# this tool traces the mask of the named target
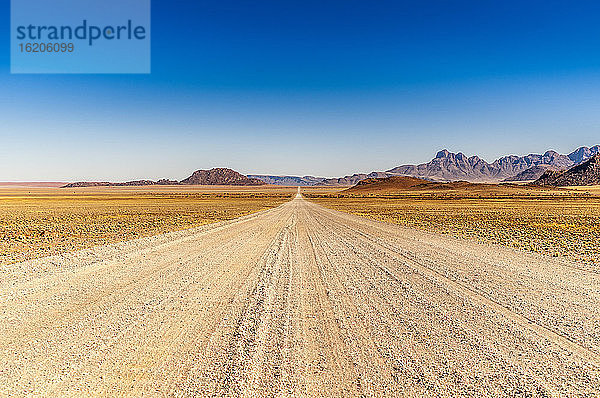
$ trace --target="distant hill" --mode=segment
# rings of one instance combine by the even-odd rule
[[[304,176],[305,177],[292,176],[286,176],[264,175],[248,175],[249,178],[258,179],[268,184],[278,185],[285,186],[312,186],[317,185],[323,182],[326,179],[322,177]]]
[[[596,154],[596,155],[583,163],[580,164],[565,171],[560,171],[548,170],[536,181],[532,184],[543,186],[577,186],[600,185],[600,154]]]
[[[112,186],[144,186],[167,185],[226,185],[249,186],[265,185],[265,182],[257,179],[247,177],[233,170],[226,168],[215,168],[208,170],[200,170],[196,171],[189,177],[181,181],[162,179],[157,181],[147,180],[140,180],[116,183],[110,182],[77,182],[64,185],[63,188],[89,187]]]
[[[92,182],[87,181],[83,182],[76,182],[67,184],[61,187],[64,188],[71,188],[90,187],[111,186],[115,186],[115,183],[107,182]]]
[[[111,186],[140,186],[163,185],[179,185],[181,184],[177,181],[162,179],[157,181],[145,180],[139,180],[124,182],[117,183],[109,182],[77,182],[64,185],[62,188],[92,187]]]
[[[355,174],[337,178],[331,178],[308,176],[301,177],[291,176],[258,175],[248,175],[248,177],[260,179],[266,183],[270,184],[286,186],[352,186],[357,184],[358,182],[367,178],[382,178],[394,175],[393,174],[384,172],[374,172],[367,174]]]
[[[394,175],[390,173],[380,172],[373,172],[368,174],[355,174],[339,178],[329,178],[325,179],[317,185],[328,186],[350,186],[355,185],[360,182],[366,179],[375,179],[389,177]]]
[[[188,185],[225,185],[248,186],[266,185],[266,183],[262,180],[245,176],[231,169],[225,168],[215,168],[208,170],[197,170],[189,177],[181,181],[181,184]]]

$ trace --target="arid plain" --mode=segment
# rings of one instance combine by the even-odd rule
[[[591,267],[600,267],[600,186],[572,187],[564,189],[551,189],[511,187],[483,186],[477,190],[460,188],[446,191],[435,190],[423,191],[400,190],[371,192],[341,191],[326,192],[317,190],[307,190],[307,197],[326,207],[377,220],[452,236],[469,238],[477,241],[508,246],[524,251],[534,252],[554,257],[566,258]]]
[[[247,187],[192,188],[180,187],[69,189],[10,187],[0,193],[0,217],[2,221],[0,299],[0,395],[13,396],[437,396],[582,396],[597,397],[600,387],[600,283],[598,229],[600,202],[597,189],[482,193],[345,194],[338,188],[309,188],[296,196],[296,188]]]
[[[108,187],[65,189],[45,187],[18,187],[0,185],[0,264],[5,264],[112,243],[203,225],[208,223],[232,219],[254,212],[280,205],[291,198],[296,190],[292,188],[272,188],[207,186],[167,187]]]

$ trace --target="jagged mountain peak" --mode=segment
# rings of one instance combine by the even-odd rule
[[[600,153],[600,145],[597,145],[590,148],[583,146],[577,149],[568,155],[569,159],[571,159],[575,163],[580,163],[588,159],[596,154]]]
[[[451,152],[446,149],[443,149],[436,154],[435,159],[447,158],[450,157]]]
[[[567,169],[590,158],[594,153],[598,153],[599,144],[595,151],[585,147],[578,149],[579,156],[563,155],[554,150],[549,150],[541,154],[531,154],[523,156],[512,155],[504,156],[489,164],[475,155],[468,158],[461,152],[455,153],[451,152],[446,149],[439,151],[431,162],[417,165],[402,165],[387,171],[391,174],[404,175],[441,181],[452,181],[463,180],[473,182],[497,182],[514,177],[533,167],[546,165],[554,169]],[[522,174],[537,177],[541,169],[537,168],[531,172]]]

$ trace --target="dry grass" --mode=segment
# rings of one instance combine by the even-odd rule
[[[600,264],[600,197],[595,195],[568,194],[563,192],[558,195],[521,196],[496,198],[492,197],[466,198],[459,195],[445,196],[417,195],[395,196],[386,195],[354,196],[326,195],[310,195],[315,202],[330,208],[378,220],[445,234],[471,238],[486,242],[500,244],[528,251],[536,252],[556,257],[564,257],[586,264]]]
[[[11,263],[75,250],[163,233],[239,217],[246,214],[277,206],[289,199],[296,190],[267,188],[259,189],[214,187],[202,188],[161,187],[157,189],[149,188],[99,188],[89,189],[25,188],[21,189],[7,188],[0,189],[0,264]]]
[[[596,195],[600,195],[600,185],[596,185],[594,186],[579,186],[569,187],[569,189],[578,191],[582,192],[586,192],[590,194]]]

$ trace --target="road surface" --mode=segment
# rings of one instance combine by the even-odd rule
[[[557,260],[385,224],[326,209],[299,197],[279,207],[235,220],[193,229],[0,268],[0,396],[209,396],[280,397],[329,396],[333,397],[538,396],[598,396],[600,389],[600,274]]]

